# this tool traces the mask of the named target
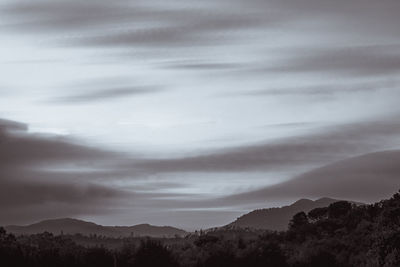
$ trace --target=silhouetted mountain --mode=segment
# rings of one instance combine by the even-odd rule
[[[182,236],[187,233],[183,230],[168,226],[154,226],[147,224],[142,224],[131,226],[103,226],[90,222],[69,218],[65,218],[61,219],[47,220],[26,226],[17,226],[13,225],[4,227],[9,232],[17,234],[32,234],[41,233],[46,231],[55,234],[74,234],[79,233],[85,235],[89,235],[93,234],[114,237],[140,236],[161,237],[172,237],[176,235]]]
[[[329,198],[321,198],[315,201],[307,199],[301,199],[288,206],[278,207],[274,208],[262,209],[255,210],[240,217],[226,227],[239,227],[243,228],[248,227],[258,229],[276,230],[279,231],[287,230],[290,219],[297,213],[302,211],[306,212],[306,213],[315,208],[326,207],[335,202],[340,201],[340,200]]]

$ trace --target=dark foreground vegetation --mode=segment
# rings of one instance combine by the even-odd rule
[[[98,236],[84,237],[79,235],[69,236],[63,235],[55,236],[48,233],[26,236],[15,236],[6,232],[0,227],[0,265],[10,267],[17,266],[54,267],[91,266],[95,267],[160,266],[166,267],[173,266],[225,266],[229,267],[240,266],[252,267],[263,266],[283,267],[288,266],[300,267],[305,266],[327,267],[340,266],[400,266],[400,194],[396,193],[391,199],[370,205],[357,206],[344,201],[336,202],[325,208],[317,208],[307,213],[301,212],[295,215],[289,225],[289,230],[284,232],[255,231],[250,229],[226,228],[188,236],[184,238],[160,239],[127,238],[121,239],[112,239]]]

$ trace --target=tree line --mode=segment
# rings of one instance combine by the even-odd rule
[[[15,236],[0,228],[0,266],[51,267],[57,266],[64,267],[78,266],[97,267],[140,267],[144,266],[183,267],[219,267],[252,266],[291,267],[380,266],[389,267],[400,266],[400,192],[389,199],[370,205],[357,205],[344,201],[336,202],[327,207],[314,209],[307,213],[301,212],[293,216],[286,231],[280,232],[233,228],[222,228],[195,235],[189,235],[184,238],[166,239],[153,239],[149,238],[133,239],[125,238],[120,246],[111,248],[104,244],[93,246],[86,246],[77,242],[70,236],[46,233],[24,236]]]

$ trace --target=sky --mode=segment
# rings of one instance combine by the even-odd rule
[[[286,205],[300,198],[332,197],[373,203],[399,190],[400,130],[400,89],[400,2],[396,0],[215,0],[211,1],[177,0],[113,0],[0,0],[0,209],[0,224],[26,224],[49,218],[73,217],[108,225],[132,225],[140,223],[175,226],[190,230],[227,224],[239,216],[254,209]]]

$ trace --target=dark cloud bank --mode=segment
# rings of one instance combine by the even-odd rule
[[[212,153],[176,159],[150,159],[137,163],[136,168],[144,168],[148,172],[159,173],[172,172],[184,175],[188,172],[228,173],[228,178],[230,172],[242,172],[245,180],[246,173],[285,170],[305,173],[296,175],[289,181],[266,187],[261,189],[220,198],[196,201],[187,200],[184,204],[176,202],[172,205],[181,208],[198,208],[247,206],[269,206],[270,203],[294,201],[306,197],[313,198],[328,197],[366,202],[373,202],[391,195],[400,188],[400,157],[400,151],[390,151],[372,152],[391,148],[393,143],[399,143],[400,124],[395,120],[388,120],[340,125],[301,136],[297,136],[273,142],[251,146],[226,149]]]
[[[27,125],[7,120],[0,120],[0,207],[1,211],[0,218],[0,223],[23,223],[50,217],[62,217],[101,212],[100,205],[106,210],[112,202],[123,197],[126,193],[121,190],[103,186],[88,179],[89,175],[84,172],[74,171],[52,171],[48,169],[66,164],[71,168],[79,168],[83,166],[95,166],[102,162],[106,162],[118,156],[114,153],[75,144],[63,138],[50,138],[26,133]],[[96,175],[101,176],[101,172]]]
[[[312,198],[317,198],[323,196],[367,202],[374,202],[380,199],[389,197],[400,188],[400,150],[392,150],[372,153],[339,161],[313,170],[293,178],[292,180],[262,189],[250,192],[235,195],[219,200],[225,203],[239,203],[263,201],[275,201],[278,199],[295,199],[307,197]]]

